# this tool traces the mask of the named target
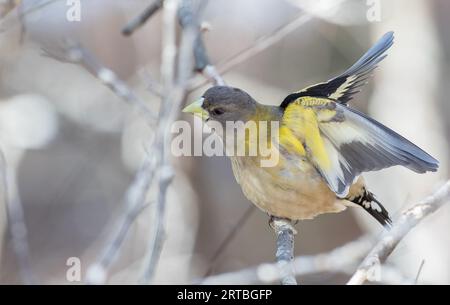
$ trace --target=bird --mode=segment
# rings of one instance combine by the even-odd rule
[[[276,144],[272,134],[267,141],[278,150],[278,161],[274,166],[263,167],[260,162],[264,157],[260,155],[230,155],[233,173],[245,196],[257,207],[271,216],[296,221],[307,219],[312,219],[321,214],[342,212],[348,207],[361,207],[386,228],[392,227],[392,220],[387,210],[367,187],[362,174],[398,165],[405,167],[417,173],[433,172],[438,170],[439,162],[429,154],[408,140],[369,116],[349,106],[349,102],[367,82],[380,62],[387,57],[386,51],[393,45],[394,36],[393,32],[387,32],[355,63],[341,74],[327,81],[310,86],[286,96],[279,106],[271,106],[259,103],[246,92],[241,89],[228,86],[211,86],[198,100],[184,108],[183,112],[190,113],[202,118],[206,122],[214,122],[225,128],[226,122],[276,122],[278,127]],[[218,135],[223,141],[226,136],[222,133]]]

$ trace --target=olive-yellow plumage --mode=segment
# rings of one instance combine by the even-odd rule
[[[438,161],[412,143],[385,126],[347,105],[351,98],[366,81],[372,71],[381,60],[385,58],[385,52],[393,43],[393,34],[389,31],[351,67],[340,75],[326,82],[311,86],[288,95],[278,107],[259,104],[248,94],[240,89],[224,86],[216,86],[208,89],[200,100],[186,107],[184,111],[196,114],[204,120],[218,122],[224,127],[228,121],[253,122],[276,122],[279,127],[274,138],[275,131],[269,128],[268,146],[278,157],[277,164],[267,167],[261,165],[261,160],[268,158],[263,154],[230,156],[234,174],[246,197],[262,210],[273,216],[281,217],[293,220],[308,219],[324,213],[339,212],[350,206],[361,206],[383,225],[389,225],[391,221],[386,210],[367,189],[361,176],[363,172],[378,170],[392,166],[401,165],[419,173],[438,170]],[[252,146],[258,144],[259,135],[262,131],[258,129],[257,139],[246,133],[245,137],[246,151],[251,150]]]

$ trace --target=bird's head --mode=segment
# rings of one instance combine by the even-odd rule
[[[184,108],[182,112],[191,113],[200,117],[205,121],[211,120],[219,122],[224,126],[228,120],[233,122],[240,121],[246,122],[255,116],[257,105],[256,101],[248,94],[241,89],[225,86],[215,86],[210,88],[203,94],[201,98]]]

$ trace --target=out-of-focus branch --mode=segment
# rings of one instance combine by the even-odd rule
[[[270,224],[274,231],[277,237],[277,245],[276,258],[279,268],[281,279],[281,285],[297,285],[293,265],[292,263],[294,258],[294,237],[297,232],[296,231],[293,225],[289,220],[281,218],[271,217]]]
[[[183,91],[176,87],[175,77],[176,53],[176,18],[177,0],[165,0],[164,4],[163,17],[163,49],[161,69],[162,81],[162,101],[158,117],[154,139],[146,158],[127,192],[126,198],[127,208],[122,226],[106,249],[104,255],[97,264],[93,265],[88,273],[92,283],[100,284],[106,282],[106,272],[112,261],[119,251],[123,240],[122,233],[128,231],[133,222],[126,220],[141,210],[146,198],[148,190],[155,179],[158,186],[158,192],[154,216],[150,222],[151,226],[149,242],[143,271],[143,282],[148,283],[152,278],[157,265],[164,238],[164,225],[166,193],[173,176],[171,167],[168,160],[168,147],[167,142],[170,138],[170,124],[175,116],[173,112],[179,108],[175,108],[176,104],[181,103],[184,95]]]
[[[241,63],[249,59],[280,41],[289,34],[312,19],[312,16],[300,13],[296,18],[272,32],[259,38],[255,43],[243,50],[218,64],[218,69],[214,68],[207,72],[207,74],[224,74]],[[207,83],[207,81],[199,79],[201,80],[195,80],[191,83],[189,88],[191,91],[199,88]]]
[[[179,54],[178,71],[178,80],[175,79],[176,55],[176,24],[177,0],[165,0],[164,4],[163,27],[163,49],[161,70],[162,80],[162,87],[161,94],[163,99],[157,121],[157,127],[154,140],[145,160],[128,191],[125,199],[127,208],[120,228],[112,240],[107,246],[102,257],[99,262],[91,266],[88,271],[88,283],[105,283],[107,274],[107,270],[119,252],[122,243],[137,214],[142,210],[148,190],[154,179],[159,187],[153,217],[146,257],[143,267],[142,283],[149,283],[153,277],[159,260],[159,256],[162,249],[165,235],[164,230],[165,208],[167,190],[173,178],[173,171],[169,161],[170,145],[170,125],[177,116],[186,96],[187,81],[192,75],[192,53],[195,37],[195,32],[193,28],[188,26],[183,29],[182,41]]]
[[[344,272],[349,271],[349,267],[355,266],[356,261],[364,257],[372,245],[372,238],[364,237],[344,245],[332,251],[321,254],[309,256],[300,256],[293,259],[293,265],[294,275],[299,276],[323,272]],[[278,264],[279,263],[266,263],[258,266],[244,269],[238,271],[221,274],[208,277],[199,281],[203,284],[263,284],[272,283],[281,279],[283,275]]]
[[[11,20],[9,20],[5,25],[4,23],[0,31],[6,31],[12,28],[17,25],[23,26],[23,21],[27,16],[40,10],[45,8],[50,5],[60,1],[65,1],[63,0],[49,0],[44,2],[38,1],[34,1],[38,3],[29,5],[30,7],[26,9],[21,0],[6,0],[9,2],[13,2],[14,6],[10,9],[12,10],[15,6],[16,7],[20,10],[19,13],[19,19],[15,18]]]
[[[121,247],[125,239],[128,232],[135,220],[142,210],[146,207],[145,202],[147,193],[152,183],[155,173],[153,169],[155,165],[155,159],[150,157],[149,153],[138,171],[132,183],[127,190],[124,200],[125,208],[119,229],[116,231],[111,240],[105,247],[105,249],[99,259],[87,269],[86,282],[89,284],[104,284],[107,278],[109,269],[114,261],[120,253]]]
[[[119,78],[115,72],[101,64],[97,58],[88,50],[79,44],[67,42],[67,46],[64,50],[67,56],[63,57],[60,55],[51,53],[49,50],[43,49],[43,55],[50,57],[63,62],[74,63],[78,63],[101,81],[116,94],[116,95],[129,104],[136,106],[139,111],[145,116],[148,122],[155,122],[156,117],[147,106],[145,102],[130,89],[126,83]],[[160,94],[159,90],[156,94]]]
[[[200,29],[200,25],[197,14],[194,9],[193,0],[182,0],[178,12],[178,19],[182,28],[191,27],[196,29],[196,36],[195,43],[193,48],[195,61],[195,70],[217,85],[226,85],[222,77],[215,67],[210,61],[202,37],[202,32]],[[152,4],[147,7],[143,12],[130,22],[123,28],[122,33],[127,36],[131,35],[136,29],[140,27],[155,13],[163,6],[163,0],[155,0]]]
[[[13,248],[16,257],[21,279],[24,284],[33,284],[35,281],[31,266],[26,224],[25,223],[23,208],[19,197],[16,183],[15,172],[13,168],[8,167],[3,151],[0,148],[0,205],[5,207],[7,210],[8,225],[11,236]]]
[[[402,213],[401,217],[394,224],[390,231],[385,232],[373,248],[374,237],[364,237],[356,241],[349,243],[330,252],[312,256],[308,256],[296,257],[293,262],[294,275],[298,276],[315,273],[326,272],[339,272],[350,273],[350,269],[359,260],[366,257],[348,284],[362,284],[369,278],[375,266],[379,267],[383,277],[377,280],[389,281],[393,281],[412,284],[415,280],[406,278],[399,273],[397,269],[390,266],[381,266],[400,241],[404,238],[409,231],[419,224],[422,219],[434,212],[450,201],[450,181],[448,181],[437,191],[416,205]],[[271,283],[277,280],[283,279],[284,275],[278,264],[262,264],[258,266],[237,271],[208,277],[199,281],[201,284],[236,284]],[[370,251],[369,255],[366,254]]]
[[[170,139],[171,141],[170,127],[171,123],[178,117],[181,106],[185,103],[187,83],[191,76],[193,69],[192,52],[195,42],[195,28],[188,26],[183,28],[181,43],[179,49],[177,80],[175,77],[176,57],[176,27],[177,11],[180,7],[178,0],[165,0],[163,7],[163,51],[161,69],[164,96],[162,105],[160,111],[155,139],[157,169],[158,181],[158,189],[157,202],[151,228],[150,237],[145,261],[143,267],[142,283],[147,283],[151,282],[157,267],[165,236],[164,226],[167,190],[173,178],[173,171],[170,161]]]
[[[2,18],[5,16],[20,3],[16,0],[1,0],[0,3],[0,18]]]
[[[147,20],[153,16],[156,12],[162,8],[163,4],[163,0],[153,0],[153,2],[139,15],[133,19],[128,23],[125,26],[122,30],[122,34],[126,36],[130,36],[131,35],[139,28],[145,24]]]
[[[450,181],[447,181],[440,189],[417,204],[403,212],[397,222],[396,221],[391,229],[383,234],[381,238],[366,257],[358,268],[356,272],[348,282],[349,285],[360,285],[369,280],[375,275],[374,271],[384,262],[394,250],[400,241],[416,226],[427,216],[434,212],[446,203],[450,202]]]
[[[125,206],[125,210],[119,228],[115,233],[98,260],[87,269],[86,282],[92,284],[102,284],[106,281],[109,269],[112,264],[120,252],[121,246],[135,219],[145,207],[146,196],[155,176],[156,160],[153,154],[155,148],[153,144],[149,150],[145,159],[138,171],[124,198]],[[87,50],[81,46],[72,44],[72,46],[67,48],[68,58],[61,58],[46,51],[46,55],[61,61],[67,61],[71,63],[78,63],[91,73],[96,76],[115,93],[121,98],[128,103],[136,106],[138,111],[144,115],[148,123],[155,124],[156,116],[152,114],[143,101],[121,80],[117,76],[113,71],[101,65],[97,59]]]
[[[217,65],[217,69],[213,67],[210,71],[206,71],[206,74],[218,75],[222,75],[229,71],[233,68],[258,54],[279,42],[291,33],[315,17],[305,12],[300,12],[299,15],[290,21],[271,32],[261,37],[249,46],[236,54],[233,55]],[[195,90],[209,82],[202,79],[194,79],[189,86],[189,90],[191,91]],[[343,1],[337,1],[333,5],[327,8],[330,12],[343,3]],[[317,9],[324,13],[322,7],[318,6]]]
[[[159,261],[159,256],[162,249],[163,240],[165,235],[164,228],[166,193],[172,177],[172,170],[169,164],[162,170],[167,161],[165,151],[166,147],[164,137],[166,133],[165,129],[168,122],[171,109],[172,99],[172,93],[175,86],[176,49],[176,12],[179,1],[173,0],[165,0],[163,6],[162,43],[162,49],[161,75],[163,90],[163,97],[158,120],[158,124],[155,137],[155,155],[158,172],[158,189],[157,201],[151,222],[149,236],[150,236],[147,248],[146,258],[143,267],[142,283],[150,283]]]
[[[225,85],[225,82],[215,67],[210,61],[203,40],[202,33],[200,29],[200,23],[197,14],[194,10],[192,0],[183,0],[178,11],[178,17],[180,25],[184,28],[191,27],[195,29],[196,33],[194,48],[195,70],[200,73],[216,85]]]
[[[290,22],[284,25],[272,32],[259,38],[256,42],[247,48],[227,59],[223,63],[219,63],[219,72],[224,73],[228,71],[243,62],[251,58],[277,43],[295,30],[309,21],[312,20],[313,17],[302,12]]]
[[[211,275],[215,266],[217,260],[227,247],[234,238],[238,232],[242,229],[252,213],[255,209],[255,206],[252,204],[250,204],[242,215],[227,234],[216,250],[214,252],[210,260],[209,266],[204,276],[207,277]]]

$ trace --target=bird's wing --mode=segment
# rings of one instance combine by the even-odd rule
[[[308,160],[312,163],[331,189],[340,197],[345,197],[350,187],[361,172],[378,170],[396,165],[401,165],[421,174],[427,171],[436,171],[438,167],[438,161],[409,141],[380,123],[360,112],[325,98],[307,97],[301,97],[288,105],[284,112],[280,127],[280,145],[296,143],[298,151],[302,151]]]
[[[297,92],[291,94],[287,96],[281,105],[283,109],[291,102],[302,96],[308,96],[321,97],[333,99],[340,103],[345,104],[352,99],[352,96],[360,91],[359,88],[367,83],[367,79],[370,77],[371,73],[377,66],[377,64],[387,56],[384,52],[392,46],[394,37],[392,32],[388,32],[373,46],[352,66],[340,75],[329,80],[329,81],[310,86]]]

